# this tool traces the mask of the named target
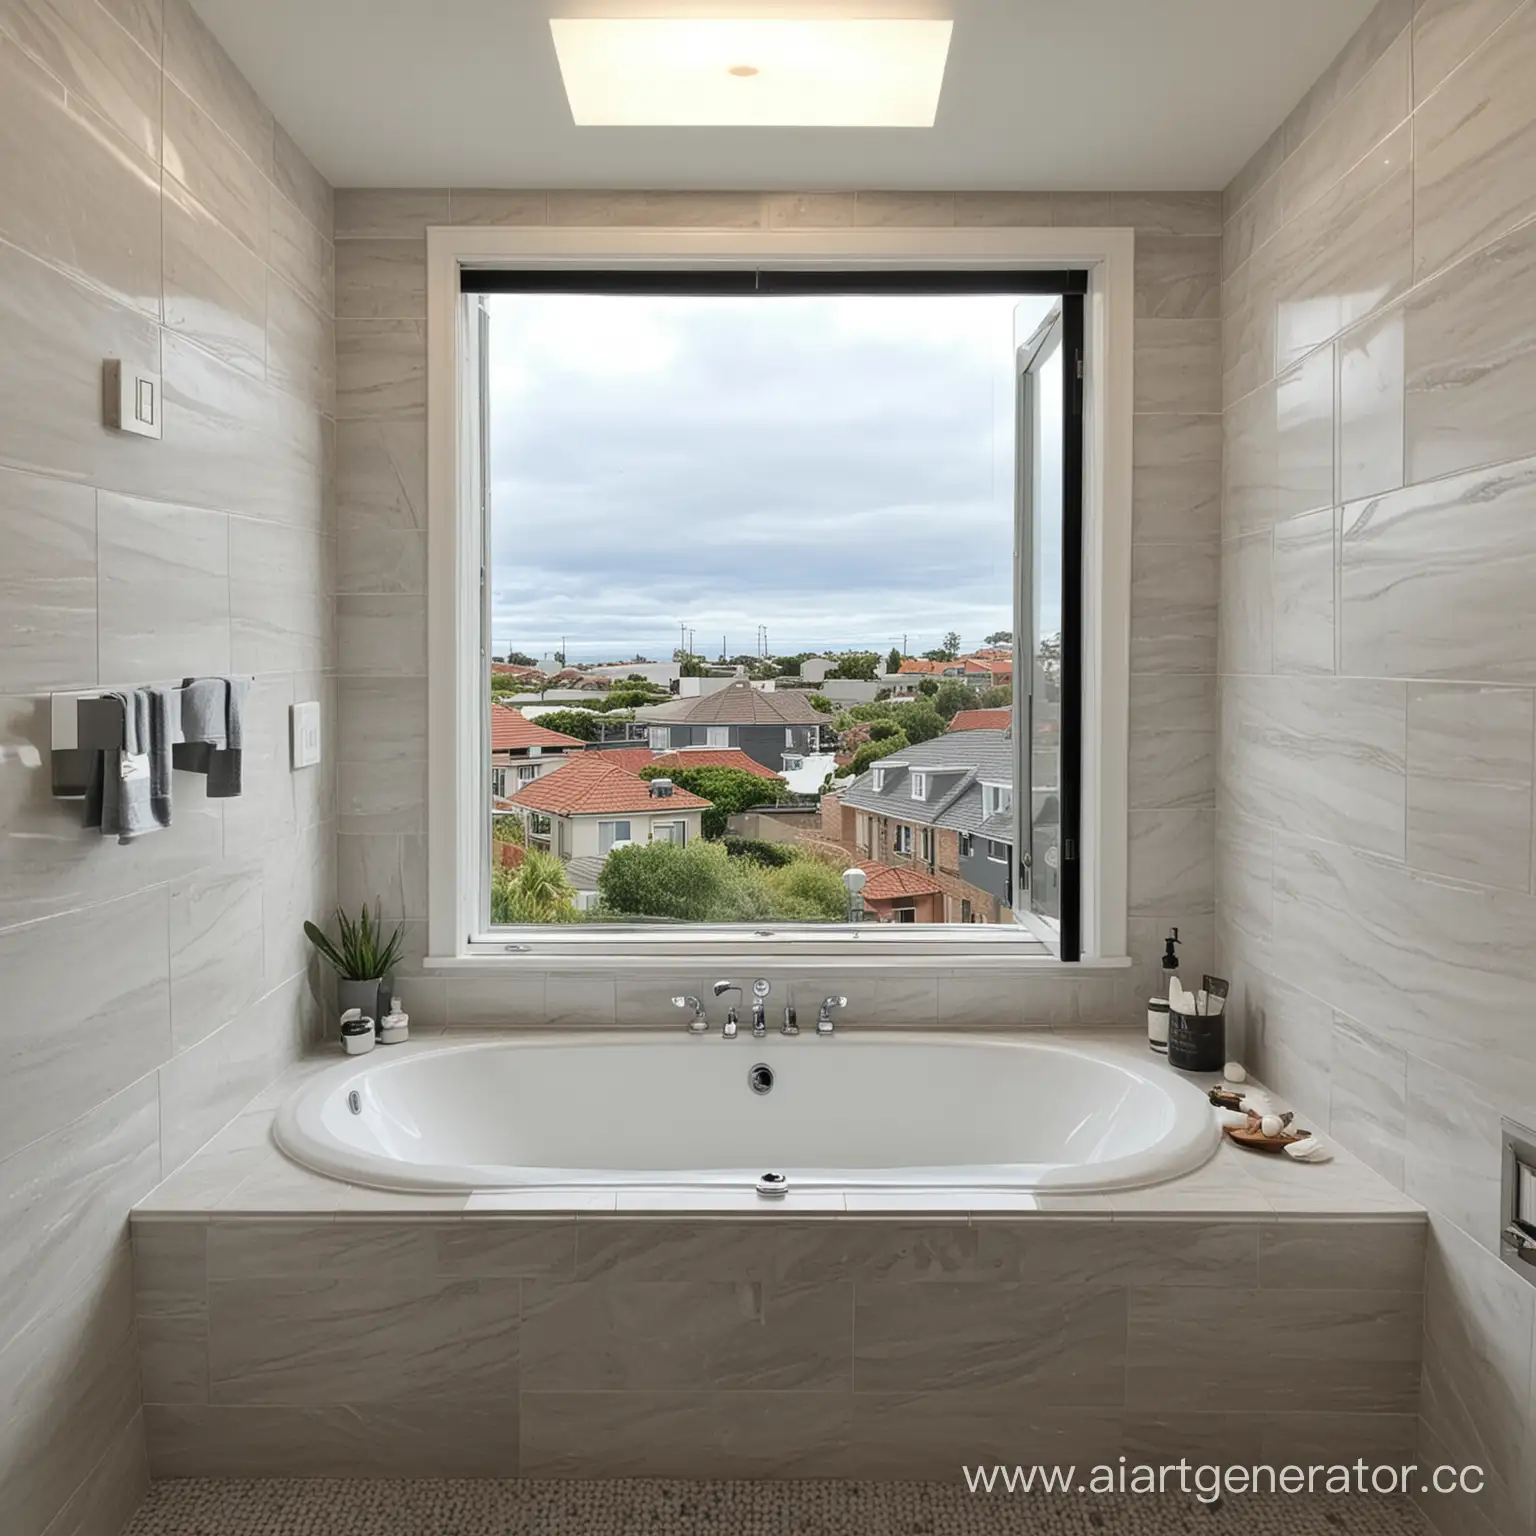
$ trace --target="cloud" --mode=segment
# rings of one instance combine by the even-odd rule
[[[775,652],[850,646],[930,648],[950,628],[971,645],[995,628],[1012,628],[1013,299],[1005,297],[681,299],[557,295],[491,298],[493,635],[497,645],[541,653],[566,638],[573,659],[668,654],[685,622],[705,653],[753,651],[761,623]],[[1023,300],[1019,334],[1031,332],[1051,301]]]

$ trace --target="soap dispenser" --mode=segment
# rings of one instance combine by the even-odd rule
[[[1147,1013],[1148,1043],[1151,1050],[1166,1055],[1168,1047],[1169,1003],[1170,982],[1176,977],[1179,964],[1176,949],[1181,942],[1177,927],[1171,929],[1165,944],[1165,952],[1160,961],[1163,974],[1162,995],[1149,999]]]

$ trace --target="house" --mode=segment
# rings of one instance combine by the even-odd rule
[[[747,680],[737,680],[720,690],[694,698],[681,698],[662,704],[638,708],[635,719],[647,726],[652,750],[663,752],[698,746],[739,749],[761,765],[778,773],[785,753],[805,755],[819,750],[821,726],[826,718],[813,708],[802,693],[757,690]]]
[[[914,868],[897,868],[871,861],[861,861],[859,865],[867,877],[862,896],[866,913],[877,921],[900,923],[941,923],[947,920],[944,914],[945,891],[937,880]]]
[[[829,672],[836,669],[838,663],[835,658],[824,656],[812,656],[802,660],[799,673],[800,678],[809,683],[819,684],[825,681]]]
[[[646,781],[624,767],[606,761],[607,753],[594,752],[572,757],[512,795],[507,805],[522,818],[528,845],[556,853],[563,860],[605,858],[615,846],[665,840],[685,845],[701,836],[702,814],[712,802],[674,786],[665,779]]]
[[[987,709],[971,709],[958,711],[948,725],[947,731],[951,733],[978,730],[1006,730],[1011,726],[1012,712],[1009,707]]]
[[[593,746],[588,751],[601,753],[604,761],[616,763],[631,772],[638,773],[643,769],[654,766],[670,770],[704,767],[724,767],[747,773],[765,780],[777,780],[786,776],[765,767],[738,748],[689,747],[673,752],[656,752],[647,746],[628,746],[608,748]]]
[[[823,828],[859,857],[895,867],[920,869],[944,889],[945,922],[1006,922],[1013,896],[1012,808],[1015,744],[1009,730],[980,729],[947,734],[882,758],[840,792],[836,809],[823,800]]]
[[[581,739],[538,725],[515,708],[493,701],[490,707],[491,790],[496,797],[509,796],[535,779],[559,766],[568,755],[584,752],[587,744]]]
[[[503,662],[492,662],[490,666],[491,675],[511,678],[519,682],[536,684],[543,679],[544,675],[538,668]]]

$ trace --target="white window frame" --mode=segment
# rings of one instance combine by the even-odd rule
[[[706,726],[704,746],[711,749],[730,749],[730,726]]]
[[[1130,229],[1084,228],[767,231],[462,227],[428,229],[428,674],[429,680],[428,965],[489,972],[568,967],[664,971],[708,953],[712,964],[779,964],[803,971],[925,971],[956,964],[984,970],[1120,970],[1127,966],[1128,682],[1134,319],[1134,234]],[[768,263],[802,267],[1081,268],[1087,271],[1084,413],[1082,955],[1072,964],[1029,952],[1036,942],[1023,926],[997,926],[983,934],[925,924],[921,936],[874,924],[750,931],[705,924],[682,931],[577,925],[486,932],[482,920],[491,810],[485,787],[489,703],[483,675],[488,652],[481,598],[485,572],[481,470],[473,452],[480,432],[478,378],[481,338],[459,294],[462,267],[722,268]]]
[[[905,857],[911,857],[913,844],[912,837],[912,829],[909,824],[898,823],[893,834],[892,847],[895,853]]]
[[[633,818],[623,818],[621,819],[600,819],[597,824],[599,852],[600,856],[605,856],[617,842],[633,842]],[[603,847],[604,828],[613,828],[614,832],[607,848]],[[621,826],[626,829],[623,838],[619,837],[617,830]]]
[[[926,801],[929,775],[925,772],[915,770],[911,774],[910,779],[911,799],[919,801]]]

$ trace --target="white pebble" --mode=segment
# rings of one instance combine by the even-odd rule
[[[1271,1113],[1265,1115],[1261,1118],[1260,1127],[1262,1134],[1267,1137],[1278,1137],[1285,1127],[1280,1116]]]
[[[1223,1076],[1226,1081],[1232,1083],[1241,1083],[1246,1081],[1247,1077],[1246,1070],[1241,1063],[1234,1061],[1226,1063],[1223,1072]]]

